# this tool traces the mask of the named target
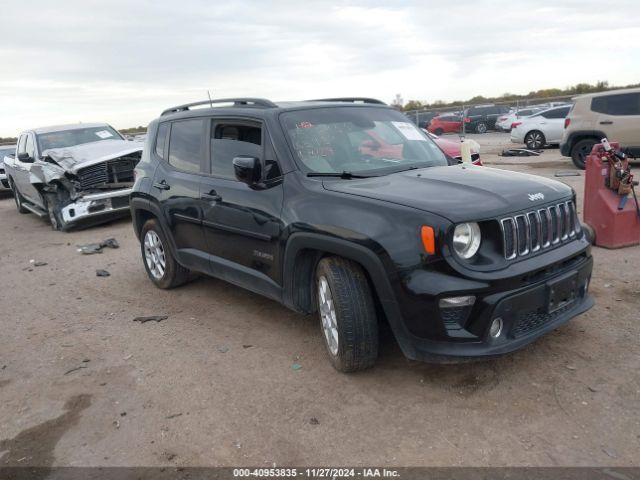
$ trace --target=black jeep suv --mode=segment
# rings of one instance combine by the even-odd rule
[[[400,113],[378,101],[367,99],[340,99],[276,103],[267,100],[243,98],[201,102],[170,108],[150,124],[143,156],[136,169],[136,179],[130,204],[147,276],[160,288],[173,288],[188,281],[193,271],[208,274],[276,300],[294,310],[308,314],[318,312],[329,359],[339,371],[354,371],[371,366],[377,360],[380,322],[388,322],[404,354],[411,359],[438,361],[502,354],[518,349],[590,308],[593,302],[587,291],[592,269],[590,248],[577,219],[574,192],[564,184],[539,177],[464,164],[445,156],[432,140]]]

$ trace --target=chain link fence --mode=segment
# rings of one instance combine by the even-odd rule
[[[487,106],[507,106],[517,111],[524,108],[533,107],[539,105],[547,105],[557,103],[571,103],[573,95],[569,95],[550,97],[543,97],[501,101],[491,102],[465,103],[455,106],[451,106],[432,108],[427,108],[416,110],[410,110],[404,112],[415,124],[425,129],[428,124],[435,116],[447,114],[463,117],[465,111],[470,107]],[[465,123],[463,120],[461,133],[465,134]]]

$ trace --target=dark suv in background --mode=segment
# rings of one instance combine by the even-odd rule
[[[510,107],[506,106],[487,105],[483,106],[476,106],[468,108],[464,112],[463,120],[465,124],[465,132],[485,133],[488,130],[495,129],[497,118],[504,114],[509,113]]]
[[[193,271],[211,275],[273,299],[300,313],[318,314],[329,361],[340,371],[353,371],[369,367],[377,360],[380,322],[388,322],[404,354],[411,359],[436,361],[496,355],[516,350],[590,308],[593,302],[587,291],[592,268],[591,250],[577,219],[574,193],[567,185],[545,178],[464,164],[446,156],[433,141],[404,115],[378,101],[369,99],[341,99],[275,103],[261,99],[229,99],[200,102],[167,109],[149,125],[143,156],[137,167],[131,202],[134,230],[140,241],[142,261],[151,281],[160,288],[173,288],[190,280]],[[383,154],[371,154],[373,135],[396,147]]]

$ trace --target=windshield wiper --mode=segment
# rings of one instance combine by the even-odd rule
[[[350,172],[346,171],[339,172],[341,173],[335,172],[315,172],[307,173],[307,177],[329,177],[345,179],[360,178],[367,178],[370,176],[354,174]]]

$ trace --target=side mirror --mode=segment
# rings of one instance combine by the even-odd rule
[[[261,168],[260,159],[253,157],[235,157],[232,162],[236,179],[250,186],[253,186],[260,182],[261,178]]]
[[[18,154],[18,160],[25,163],[31,163],[34,161],[32,157],[27,153],[25,152],[21,152],[23,153]]]

